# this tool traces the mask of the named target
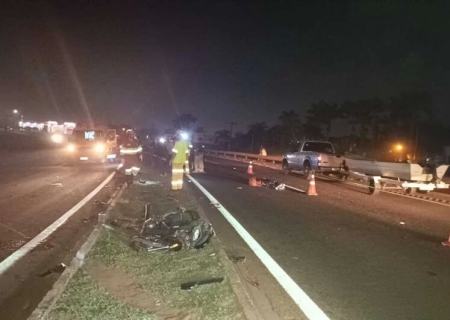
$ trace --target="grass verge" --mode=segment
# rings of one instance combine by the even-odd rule
[[[66,290],[51,313],[50,319],[222,319],[241,319],[245,318],[235,296],[215,248],[209,244],[201,250],[184,250],[177,252],[137,252],[132,250],[125,239],[135,233],[140,224],[126,223],[114,231],[104,230],[88,256],[85,265],[70,282]],[[112,211],[112,218],[132,221],[142,218],[144,204],[150,202],[157,214],[173,211],[179,205],[192,209],[195,205],[184,191],[174,194],[168,193],[169,177],[161,177],[158,184],[146,185],[132,185],[125,192],[121,200]],[[224,282],[200,286],[190,291],[181,290],[180,285],[185,282],[218,277],[225,277]],[[155,173],[147,171],[148,175],[154,177]]]

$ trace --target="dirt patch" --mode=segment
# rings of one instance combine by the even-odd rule
[[[112,269],[100,264],[89,265],[86,271],[92,278],[114,298],[123,302],[131,306],[152,312],[162,319],[173,320],[192,320],[201,319],[200,315],[192,315],[185,311],[180,311],[169,308],[163,303],[155,297],[154,293],[149,290],[144,288],[132,278],[124,273],[117,270]]]

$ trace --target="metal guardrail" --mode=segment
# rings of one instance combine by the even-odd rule
[[[258,161],[263,161],[275,163],[281,163],[282,161],[282,156],[263,156],[255,154],[238,152],[225,151],[211,150],[206,150],[205,149],[204,154],[229,156],[235,158],[254,159]]]

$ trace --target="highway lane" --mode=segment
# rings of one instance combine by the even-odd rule
[[[311,197],[288,190],[281,192],[270,189],[246,186],[245,164],[227,160],[211,159],[221,165],[207,165],[208,174],[194,174],[195,178],[225,206],[310,297],[333,319],[447,319],[450,309],[447,299],[450,292],[450,251],[439,244],[447,236],[450,229],[450,208],[413,199],[386,194],[371,196],[359,188],[316,181],[319,197]],[[217,212],[212,212],[204,198],[198,193],[198,198],[218,232],[219,239],[230,244],[230,237],[236,237]],[[256,176],[267,177],[292,184],[306,190],[308,182],[304,179],[255,166]],[[230,246],[245,251],[241,242]],[[280,310],[288,315],[293,312]]]
[[[0,167],[0,209],[0,262],[37,235],[75,205],[100,184],[114,169],[115,165],[84,165],[77,167],[67,164],[63,148],[46,150],[11,152],[6,153]],[[0,277],[0,319],[25,319],[57,278],[58,274],[52,274],[46,277],[38,277],[41,273],[62,262],[68,264],[83,241],[92,229],[99,208],[89,203],[39,247],[31,252]],[[99,193],[95,199],[106,200],[114,190],[113,183]]]

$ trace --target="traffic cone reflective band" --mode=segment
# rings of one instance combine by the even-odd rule
[[[313,196],[317,196],[318,195],[316,191],[315,180],[314,174],[311,174],[311,178],[309,183],[309,187],[308,190],[307,195]]]
[[[249,186],[257,187],[255,186],[257,186],[257,182],[256,177],[250,177],[249,180]]]
[[[252,161],[250,161],[247,172],[249,174],[254,174],[253,170]]]
[[[450,234],[449,237],[447,241],[442,242],[442,245],[445,246],[450,246]]]

